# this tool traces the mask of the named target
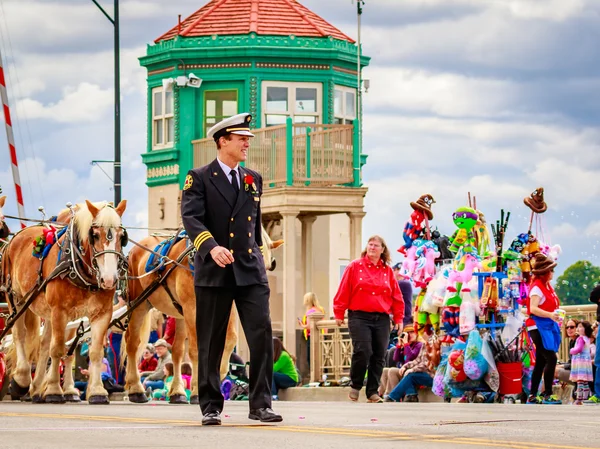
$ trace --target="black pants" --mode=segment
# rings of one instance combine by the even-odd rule
[[[377,393],[384,366],[390,332],[390,319],[388,314],[357,311],[348,311],[348,326],[353,345],[353,352],[350,373],[352,388],[359,390],[363,387],[365,375],[368,368],[368,375],[366,389],[367,398]]]
[[[235,300],[240,319],[250,350],[249,403],[250,409],[270,408],[272,400],[271,389],[273,374],[273,347],[269,303],[270,290],[268,285],[259,284],[245,287],[195,287],[197,309],[196,320],[198,347],[198,386],[200,406],[203,414],[223,410],[224,399],[220,390],[220,364],[223,353],[228,322],[233,301]]]
[[[544,348],[541,335],[537,329],[532,329],[529,332],[533,342],[535,345],[535,355],[536,359],[531,382],[531,390],[530,394],[536,396],[539,388],[543,373],[544,383],[544,395],[551,395],[556,365],[557,365],[557,356],[555,352]]]

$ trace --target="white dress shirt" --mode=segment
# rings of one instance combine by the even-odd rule
[[[229,182],[232,183],[232,173],[231,175],[232,170],[236,170],[237,171],[238,181],[238,186],[241,186],[240,177],[241,174],[239,168],[239,164],[236,164],[236,165],[233,169],[226,165],[218,158],[217,159],[217,160],[221,168],[225,174]]]

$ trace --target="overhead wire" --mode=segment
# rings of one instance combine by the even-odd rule
[[[12,85],[10,91],[15,90],[17,95],[12,94],[13,100],[15,115],[19,136],[25,157],[31,157],[35,174],[37,178],[38,184],[37,193],[41,196],[42,204],[45,204],[45,200],[35,147],[32,138],[26,111],[23,111],[22,120],[19,117],[19,108],[16,107],[16,97],[23,98],[20,80],[14,59],[14,55],[7,18],[4,8],[4,0],[0,0],[0,9],[8,42],[8,50],[6,44],[2,27],[0,27],[0,36],[2,40],[2,45],[5,50],[4,54],[7,54],[7,72]],[[29,144],[29,148],[31,151],[31,156],[27,155],[27,148],[22,133],[21,125],[24,121],[25,129]],[[34,189],[32,186],[31,177],[28,172],[27,182],[31,200],[34,201]],[[16,79],[16,83],[10,74],[13,72]],[[12,59],[12,64],[9,63]],[[12,72],[10,69],[12,65]]]

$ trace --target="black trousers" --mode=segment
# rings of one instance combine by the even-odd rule
[[[249,403],[250,409],[270,408],[272,400],[271,389],[273,374],[273,352],[272,331],[269,307],[270,289],[268,285],[258,284],[257,285],[238,287],[195,287],[197,309],[196,318],[196,328],[198,344],[198,382],[200,407],[203,414],[222,411],[224,402],[220,389],[220,365],[225,343],[228,322],[232,305],[235,300],[240,319],[250,350]]]
[[[536,360],[531,381],[531,392],[529,393],[536,397],[543,374],[544,382],[544,395],[552,395],[552,388],[556,365],[557,365],[557,355],[552,351],[544,348],[541,335],[537,329],[532,329],[529,332],[535,347],[535,356]]]
[[[367,398],[377,393],[385,362],[390,332],[390,318],[388,314],[357,311],[348,311],[348,326],[353,346],[353,352],[350,373],[352,388],[359,390],[363,387],[365,375],[368,369],[366,392]]]

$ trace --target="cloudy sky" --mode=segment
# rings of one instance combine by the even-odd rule
[[[373,58],[365,74],[372,84],[364,99],[364,151],[370,155],[362,177],[369,188],[363,234],[382,233],[394,250],[402,244],[402,229],[411,212],[409,202],[428,192],[435,197],[433,225],[448,235],[453,232],[452,211],[466,204],[468,192],[477,197],[477,205],[493,223],[503,210],[511,212],[507,240],[528,229],[529,212],[522,199],[542,185],[549,208],[541,223],[547,243],[562,245],[560,270],[582,258],[597,263],[600,237],[600,4],[597,0],[367,0],[364,10],[362,34],[364,53]],[[1,0],[0,5],[1,48],[6,65],[27,214],[34,217],[40,204],[53,213],[69,201],[112,199],[111,182],[91,161],[113,159],[113,95],[112,26],[89,0]],[[145,168],[140,157],[146,146],[145,71],[138,64],[147,43],[174,26],[180,13],[184,18],[202,6],[206,0],[121,0],[122,40],[122,99],[123,197],[130,202],[123,222],[132,227],[146,224]],[[300,1],[356,39],[356,6],[349,0]],[[3,143],[0,184],[10,199],[4,213],[16,214],[9,155]],[[112,1],[100,1],[110,13]],[[112,175],[112,166],[101,166]]]

